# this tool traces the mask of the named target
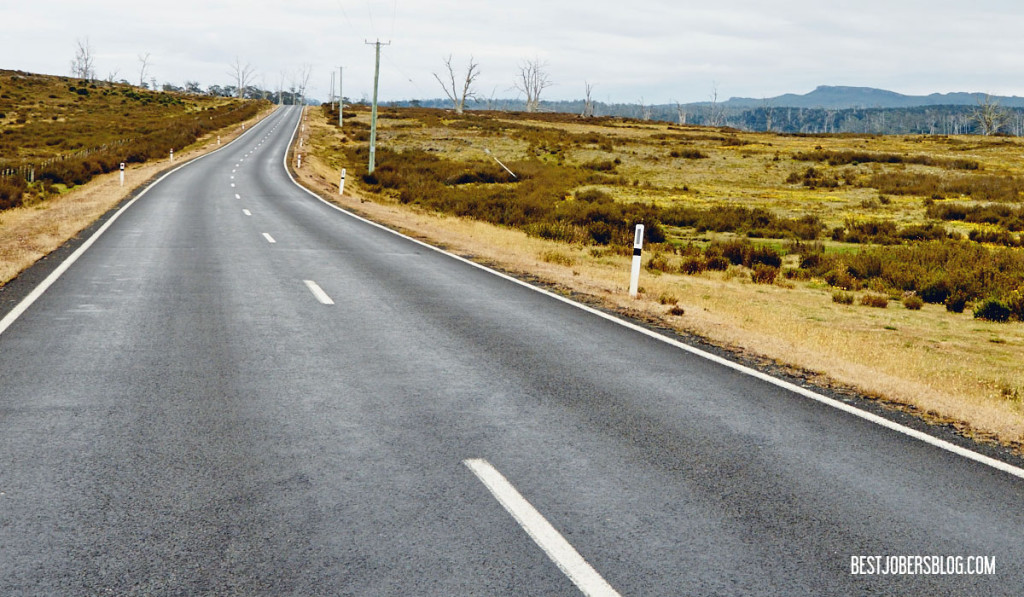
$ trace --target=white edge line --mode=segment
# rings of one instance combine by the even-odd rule
[[[322,203],[352,218],[469,265],[607,320],[700,357],[816,401],[949,452],[991,467],[1024,480],[1024,469],[1020,468],[919,431],[821,394],[686,344],[617,317],[572,300],[449,252],[362,217],[326,200],[297,182],[289,172],[285,158],[282,162],[287,175],[297,187]],[[288,147],[293,143],[298,127],[297,123]]]
[[[242,211],[244,215],[249,216],[253,215],[252,214],[249,209],[243,209]]]
[[[334,301],[326,293],[315,281],[309,280],[304,280],[304,283],[318,301],[325,305],[335,305]]]
[[[248,131],[225,145],[208,153],[198,156],[179,166],[165,173],[119,209],[85,241],[9,312],[0,321],[0,336],[21,316],[93,245],[120,216],[146,194],[166,178],[181,169],[191,165],[209,156],[226,149],[265,122],[272,114],[261,120]]]
[[[488,462],[482,459],[468,459],[463,462],[487,488],[505,509],[559,568],[585,595],[597,597],[616,597],[620,595],[578,552],[515,488],[504,476]]]
[[[266,240],[267,242],[272,244],[276,243],[276,240],[268,233],[265,232],[261,234]]]

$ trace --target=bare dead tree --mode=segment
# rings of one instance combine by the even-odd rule
[[[236,91],[238,99],[244,98],[246,89],[253,80],[255,73],[255,68],[248,63],[242,64],[240,58],[236,56],[234,63],[230,65],[229,73],[236,84]]]
[[[145,80],[147,74],[147,70],[150,65],[150,53],[147,52],[145,55],[139,54],[138,59],[140,63],[139,76],[139,87],[146,87]]]
[[[450,53],[444,61],[447,72],[447,81],[443,80],[436,72],[432,73],[452,103],[454,111],[458,114],[463,114],[467,98],[475,99],[476,95],[472,88],[473,83],[480,73],[478,64],[470,56],[460,94],[456,80],[455,69],[452,63],[452,57]]]
[[[303,64],[297,75],[296,83],[298,90],[298,95],[302,98],[300,104],[305,104],[305,95],[311,75],[312,65],[308,64]]]
[[[526,112],[534,112],[539,109],[541,92],[552,84],[547,71],[547,64],[538,58],[521,62],[518,76],[514,88],[526,95]]]
[[[711,101],[709,106],[707,124],[713,127],[719,127],[723,125],[725,119],[724,110],[718,102],[718,93],[717,84],[713,84],[712,88]]]
[[[674,102],[677,114],[678,122],[679,125],[686,125],[687,115],[686,107],[678,101]]]
[[[981,129],[983,134],[987,136],[995,134],[1006,124],[1009,119],[1009,113],[999,106],[999,101],[987,94],[982,98],[977,99],[978,106],[971,113],[971,117],[978,125]]]
[[[640,112],[642,120],[647,121],[651,120],[652,116],[652,106],[646,105],[643,97],[641,97],[639,101]]]
[[[584,80],[585,90],[585,98],[583,110],[581,116],[585,118],[590,118],[594,116],[595,110],[594,103],[592,99],[592,92],[594,85]]]
[[[73,76],[86,80],[90,80],[95,79],[95,59],[93,55],[93,49],[87,36],[84,40],[80,39],[76,40],[76,50],[74,59],[71,62],[71,72]]]
[[[773,119],[775,108],[773,102],[765,98],[762,101],[762,106],[765,116],[765,128],[766,132],[771,132],[773,125]]]

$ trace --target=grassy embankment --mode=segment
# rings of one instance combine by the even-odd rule
[[[619,120],[586,121],[558,115],[473,114],[461,117],[430,110],[383,110],[380,123],[377,173],[365,177],[368,113],[355,109],[339,132],[336,113],[311,108],[307,122],[302,181],[345,206],[506,270],[537,276],[569,291],[587,294],[613,308],[701,336],[748,355],[811,372],[817,383],[850,386],[937,423],[950,424],[971,436],[1021,447],[1024,439],[1024,350],[1024,325],[979,318],[974,313],[989,297],[1010,305],[1022,281],[1019,216],[1022,203],[1021,145],[1016,139],[963,137],[780,136]],[[630,229],[639,220],[655,231],[645,252],[641,298],[627,298]],[[346,198],[336,198],[339,168],[348,167]],[[483,150],[488,149],[520,175],[514,182]],[[996,217],[948,217],[943,210],[998,213]]]
[[[34,182],[30,182],[21,174],[0,178],[0,284],[4,284],[40,258],[60,246],[125,198],[135,187],[173,165],[168,160],[170,148],[174,148],[176,164],[216,148],[218,134],[224,144],[242,132],[241,124],[257,121],[271,106],[262,102],[242,102],[232,99],[148,92],[128,85],[85,82],[70,78],[0,71],[0,172],[11,169],[34,170]],[[119,185],[119,163],[126,162],[126,185]]]

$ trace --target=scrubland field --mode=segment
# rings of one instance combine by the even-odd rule
[[[179,162],[215,147],[218,134],[225,143],[241,132],[240,124],[254,120],[271,108],[270,103],[151,92],[130,86],[0,70],[0,286],[78,233],[129,194],[132,189],[168,167],[171,148]],[[126,162],[126,186],[119,186],[119,163]]]
[[[650,322],[697,335],[749,358],[783,366],[824,386],[845,387],[983,440],[1024,447],[1024,256],[1021,233],[1024,228],[1024,145],[1013,137],[800,136],[693,127],[619,119],[585,119],[553,114],[471,113],[461,116],[429,109],[384,109],[380,112],[376,172],[367,175],[369,112],[347,107],[342,131],[336,109],[310,107],[303,134],[301,181],[340,204],[491,265],[552,284],[561,290]],[[626,297],[633,226],[645,223],[647,234],[639,300]],[[342,167],[348,171],[346,197],[337,197],[338,177]]]
[[[178,152],[208,133],[251,118],[270,104],[222,98],[154,92],[128,85],[0,70],[0,174],[15,172],[14,176],[0,176],[0,210],[46,199],[88,182],[95,176],[119,169],[120,163],[135,164],[168,157],[171,149]]]

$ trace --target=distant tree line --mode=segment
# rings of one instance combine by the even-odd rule
[[[765,106],[754,108],[730,108],[708,103],[647,105],[626,103],[609,103],[580,100],[542,101],[538,110],[551,112],[619,117],[705,126],[726,126],[745,131],[768,131],[793,134],[929,134],[937,135],[1004,134],[1024,137],[1024,108],[1000,108],[987,116],[985,106],[954,105],[899,108],[862,108],[840,109]],[[478,99],[466,101],[466,110],[527,111],[527,102],[522,99]],[[451,99],[436,98],[388,102],[392,106],[416,106],[451,109]]]

